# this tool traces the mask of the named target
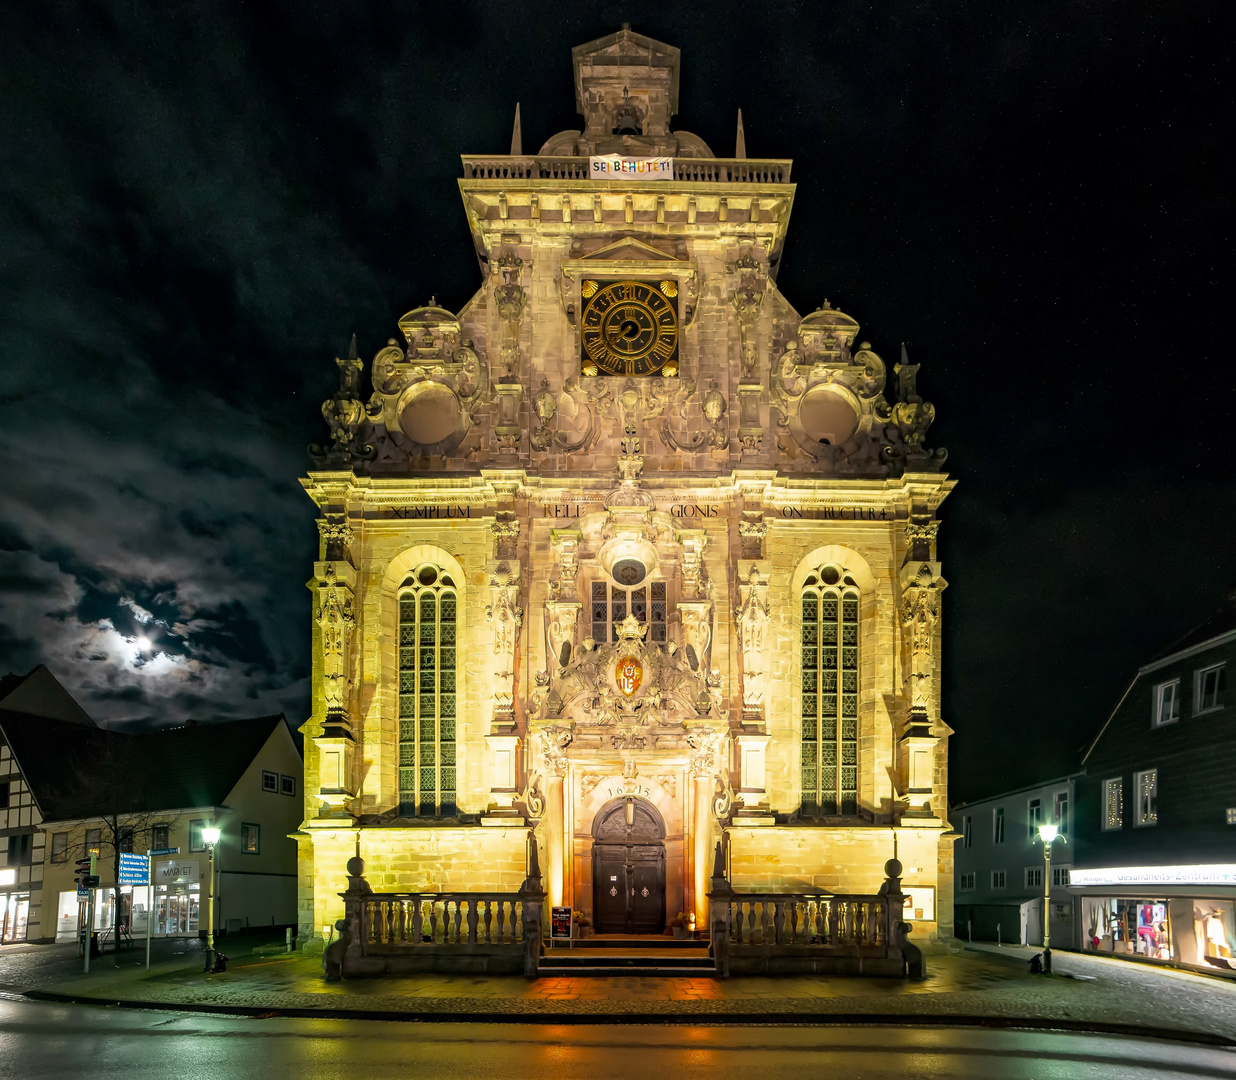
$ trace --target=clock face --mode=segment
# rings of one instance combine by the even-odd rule
[[[581,288],[583,299],[582,334],[583,353],[582,370],[584,375],[644,376],[657,375],[669,377],[678,375],[678,340],[677,283],[673,281],[650,282],[629,280],[608,282],[585,279]]]

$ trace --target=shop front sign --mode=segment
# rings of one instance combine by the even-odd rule
[[[1093,869],[1071,869],[1069,878],[1071,886],[1197,885],[1236,885],[1236,864],[1128,867]]]

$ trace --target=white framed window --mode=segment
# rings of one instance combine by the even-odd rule
[[[1000,844],[1004,843],[1005,835],[1004,807],[998,807],[993,810],[993,844]]]
[[[1006,887],[1006,871],[1004,869],[991,871],[991,890],[1004,890]]]
[[[1027,815],[1028,833],[1029,837],[1032,841],[1038,838],[1038,831],[1039,827],[1042,823],[1042,805],[1040,799],[1036,798],[1028,801],[1027,808]]]
[[[1103,811],[1102,827],[1103,831],[1111,831],[1121,829],[1123,825],[1123,789],[1122,778],[1118,777],[1103,780]]]
[[[276,773],[264,770],[262,773],[262,791],[273,793],[277,791],[277,785],[278,781]]]
[[[959,874],[959,885],[960,891],[967,892],[975,890],[976,884],[976,873],[973,872]]]
[[[1194,714],[1211,711],[1222,707],[1221,696],[1225,688],[1225,664],[1218,664],[1194,672]]]
[[[1153,702],[1152,727],[1159,727],[1179,721],[1180,709],[1180,687],[1179,678],[1155,685],[1152,698]]]
[[[1043,887],[1043,868],[1038,866],[1025,867],[1025,887],[1039,889]]]
[[[1230,807],[1226,809],[1226,821],[1228,825],[1236,825],[1236,807]]]
[[[967,848],[972,847],[972,816],[968,815],[963,817],[962,830],[962,847]]]
[[[1070,883],[1070,867],[1052,867],[1052,883],[1053,887],[1067,887]]]
[[[1134,788],[1137,799],[1137,816],[1134,825],[1141,826],[1154,826],[1157,822],[1157,769],[1150,769],[1134,773]]]
[[[1069,793],[1067,789],[1054,794],[1053,819],[1060,833],[1065,834],[1069,833]]]

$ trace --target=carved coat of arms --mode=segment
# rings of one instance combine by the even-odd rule
[[[628,698],[634,695],[641,685],[643,678],[643,666],[637,658],[632,656],[623,656],[618,661],[615,667],[615,678],[619,691]]]

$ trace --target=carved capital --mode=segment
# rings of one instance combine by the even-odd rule
[[[500,513],[496,517],[491,527],[495,540],[495,557],[499,559],[510,559],[517,557],[517,548],[520,531],[520,523],[514,514]]]
[[[741,557],[748,559],[759,559],[763,557],[764,551],[764,545],[767,533],[767,523],[761,511],[743,511],[741,520],[738,525],[741,547]]]
[[[558,778],[565,776],[568,763],[567,750],[574,736],[568,726],[554,725],[539,729],[536,733],[537,743],[543,765],[544,771],[547,775]]]
[[[321,555],[323,559],[332,560],[346,559],[354,536],[352,528],[345,516],[329,514],[317,520],[321,543]]]

